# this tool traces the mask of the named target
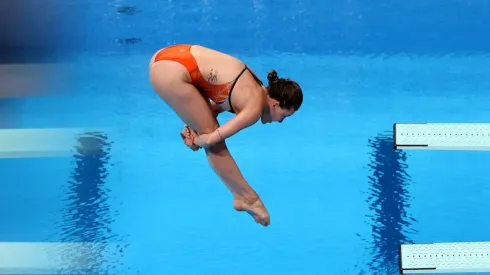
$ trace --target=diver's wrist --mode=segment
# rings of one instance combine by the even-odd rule
[[[218,128],[209,135],[209,138],[208,143],[212,145],[222,141],[224,140],[223,136],[222,136],[220,131],[219,128]]]

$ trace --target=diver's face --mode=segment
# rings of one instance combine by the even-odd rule
[[[295,111],[292,109],[285,109],[281,108],[279,104],[276,100],[272,100],[269,105],[269,112],[265,113],[261,118],[261,120],[263,124],[267,123],[276,122],[282,123],[282,121],[288,117],[293,115]]]

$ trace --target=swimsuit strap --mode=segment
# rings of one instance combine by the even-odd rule
[[[229,102],[230,110],[231,113],[235,113],[235,112],[231,103],[231,95],[234,87],[240,77],[244,72],[248,70],[250,72],[257,83],[262,86],[263,84],[263,83],[249,68],[245,65],[244,69],[243,69],[235,79],[229,91],[228,98]]]

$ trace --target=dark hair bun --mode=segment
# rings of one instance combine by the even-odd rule
[[[276,71],[275,70],[271,70],[268,74],[267,78],[270,84],[271,83],[277,82],[278,78],[278,75]]]

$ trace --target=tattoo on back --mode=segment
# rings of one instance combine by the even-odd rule
[[[212,68],[207,76],[207,81],[211,83],[213,83],[217,82],[217,74],[218,74],[217,70],[213,69]]]

